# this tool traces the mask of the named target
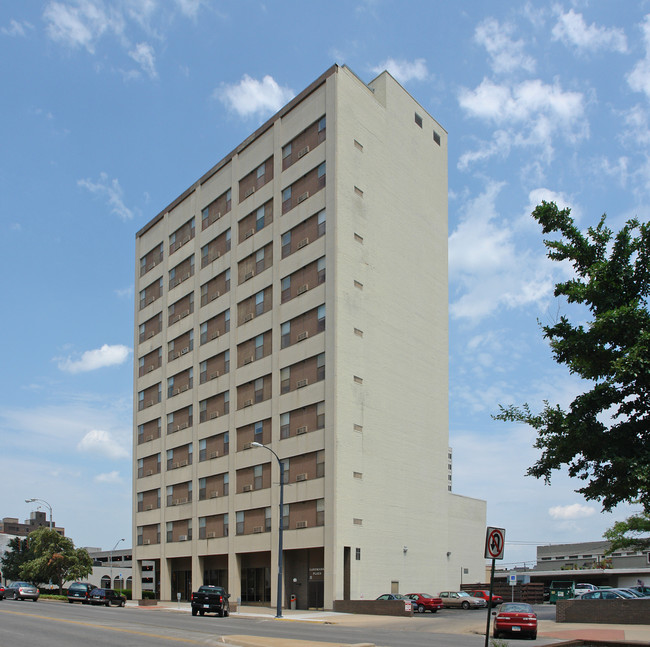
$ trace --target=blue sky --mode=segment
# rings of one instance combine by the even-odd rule
[[[561,2],[348,0],[344,1],[62,0],[0,3],[0,218],[4,299],[0,383],[0,472],[3,476],[1,516],[27,518],[34,507],[23,499],[41,497],[53,506],[55,519],[78,544],[109,548],[123,536],[131,543],[131,474],[134,252],[135,232],[291,98],[335,62],[347,65],[367,82],[385,68],[449,131],[450,442],[454,450],[454,491],[488,500],[488,524],[507,528],[505,563],[534,561],[536,543],[599,540],[604,529],[630,512],[624,507],[607,516],[573,491],[580,486],[559,473],[550,487],[523,475],[536,458],[531,430],[491,421],[499,403],[569,402],[582,386],[552,361],[536,321],[549,322],[568,307],[552,298],[553,286],[568,270],[546,260],[539,230],[529,213],[543,198],[571,207],[579,225],[586,228],[606,211],[613,229],[632,216],[648,221],[650,196],[650,2]]]

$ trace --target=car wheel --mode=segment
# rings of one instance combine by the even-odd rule
[[[110,607],[110,600],[107,600],[105,603],[106,608],[107,607]]]
[[[531,640],[535,640],[537,637],[537,633],[535,632],[530,634],[529,637]]]
[[[224,612],[222,608],[221,610],[219,610],[217,614],[219,618],[220,617],[224,617]]]
[[[431,613],[435,614],[437,611],[437,609],[431,609]]]
[[[419,603],[417,609],[418,613],[422,613],[422,615],[425,611],[424,605],[420,604]]]
[[[192,608],[192,616],[196,616],[198,612],[199,611],[195,608]]]
[[[121,601],[120,603],[120,607],[124,608],[125,606],[125,601]]]
[[[495,629],[494,629],[493,633],[493,637],[496,639],[498,639],[500,636],[500,632]]]
[[[205,611],[203,610],[199,610],[199,614],[202,616],[206,615],[205,614]]]
[[[225,610],[224,612],[224,616],[227,617],[229,616],[229,610]]]
[[[465,601],[463,601],[461,606],[462,606],[463,609],[467,610],[471,607],[470,606],[469,602]]]

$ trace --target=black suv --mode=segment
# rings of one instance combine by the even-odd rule
[[[102,604],[106,606],[114,605],[124,607],[126,602],[126,597],[123,595],[112,589],[95,588],[90,592],[90,596],[89,600],[90,604]]]
[[[91,591],[96,588],[93,584],[82,582],[74,582],[68,587],[67,596],[69,603],[78,602],[85,604],[89,603],[90,593]]]

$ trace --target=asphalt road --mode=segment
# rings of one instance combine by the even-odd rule
[[[361,642],[371,642],[382,647],[481,647],[486,639],[481,635],[462,633],[464,623],[485,624],[485,613],[459,610],[446,610],[437,614],[418,615],[404,623],[394,627],[368,626],[360,627],[331,624],[278,621],[272,618],[246,618],[242,617],[218,618],[213,616],[193,617],[188,613],[160,610],[129,608],[110,608],[42,601],[36,602],[6,600],[0,603],[0,647],[116,647],[153,647],[183,645],[223,645],[218,639],[229,634],[239,634],[354,644]],[[544,645],[554,641],[539,639],[535,641],[525,641],[527,645]],[[508,641],[512,646],[524,641]],[[454,626],[457,633],[446,633]],[[438,634],[436,624],[443,631]]]

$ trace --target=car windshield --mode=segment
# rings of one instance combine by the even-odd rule
[[[461,597],[472,597],[465,591],[460,591],[459,593],[458,591],[458,596]]]
[[[422,598],[431,599],[434,597],[430,595],[425,593],[421,593],[423,594],[419,594]]]

